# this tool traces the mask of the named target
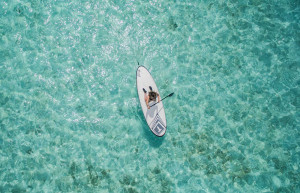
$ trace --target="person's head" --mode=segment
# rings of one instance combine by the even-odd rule
[[[156,92],[150,91],[149,94],[149,99],[151,100],[155,100],[157,95]]]

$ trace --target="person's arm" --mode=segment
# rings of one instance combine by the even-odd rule
[[[149,97],[147,97],[146,102],[147,108],[150,109],[149,102]]]
[[[149,104],[149,97],[146,93],[145,91],[144,95],[144,99],[146,103],[147,108],[150,109]]]
[[[160,97],[158,93],[157,92],[158,98],[158,102],[160,102]]]

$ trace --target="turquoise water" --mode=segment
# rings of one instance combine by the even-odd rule
[[[300,3],[294,0],[190,1],[163,0],[137,1],[93,1],[65,0],[47,1],[33,0],[29,1],[1,0],[0,7],[0,192],[181,192],[300,192],[300,134],[299,125]],[[139,105],[135,80],[137,61],[150,70],[163,96],[175,91],[175,95],[164,101],[168,126],[166,135],[162,138],[155,137],[148,128]]]

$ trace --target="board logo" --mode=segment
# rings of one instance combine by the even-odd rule
[[[163,124],[161,119],[159,115],[157,114],[154,121],[152,125],[152,131],[157,134],[159,135],[161,132],[165,130],[165,126]]]
[[[141,77],[140,74],[140,70],[137,71],[137,76],[140,77]]]

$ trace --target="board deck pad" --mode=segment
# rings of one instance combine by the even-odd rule
[[[162,101],[158,103],[149,109],[147,107],[146,103],[144,99],[144,95],[143,88],[147,91],[147,95],[150,90],[149,87],[150,85],[154,91],[158,93],[159,93],[161,99],[161,96],[159,92],[155,82],[149,71],[143,66],[139,66],[136,73],[137,88],[140,104],[145,118],[148,125],[150,129],[155,135],[160,137],[164,135],[166,131],[167,125],[166,120],[165,113]],[[150,103],[149,101],[149,106],[150,106],[156,102],[151,101]]]

